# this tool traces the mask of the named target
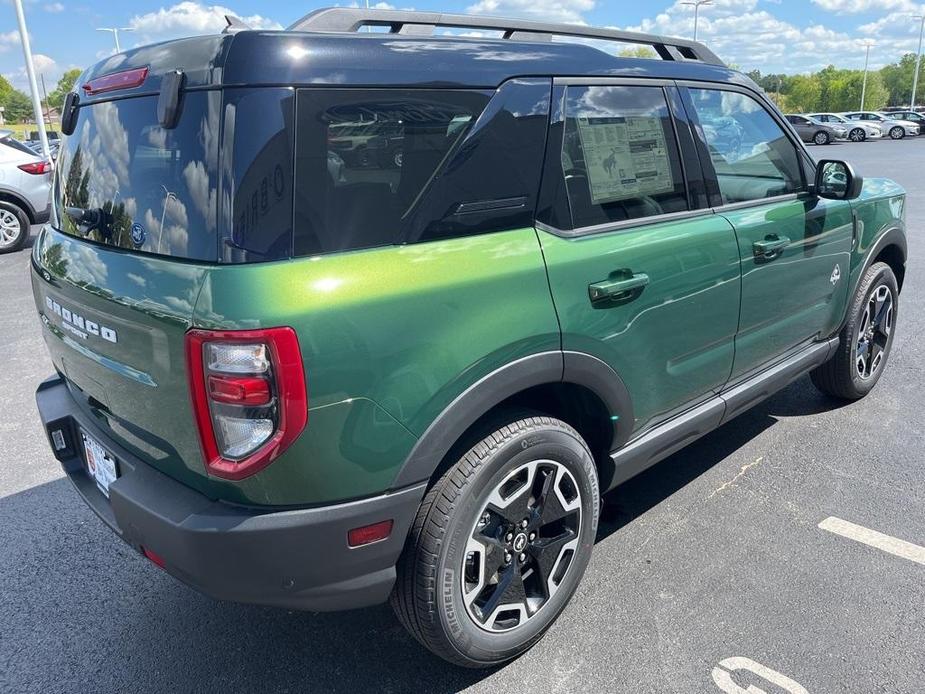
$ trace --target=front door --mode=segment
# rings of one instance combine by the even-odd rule
[[[698,119],[718,185],[721,206],[715,208],[736,230],[742,273],[742,299],[738,332],[735,343],[734,379],[771,362],[812,339],[827,338],[837,331],[845,311],[848,291],[848,265],[853,236],[853,223],[850,205],[844,201],[825,200],[809,194],[802,158],[805,154],[763,104],[746,93],[722,89],[689,87],[689,102]],[[711,123],[732,121],[741,136],[735,147],[716,135]]]
[[[574,85],[567,86],[552,130],[546,175],[567,201],[559,229],[540,224],[539,234],[561,330],[563,349],[589,353],[608,363],[625,382],[634,406],[633,431],[645,428],[697,400],[708,398],[725,384],[732,366],[734,339],[738,318],[740,276],[736,239],[731,223],[710,211],[703,199],[690,190],[691,177],[702,180],[688,124],[673,122],[668,103],[674,86]],[[694,164],[681,157],[677,132],[684,138],[685,129]]]

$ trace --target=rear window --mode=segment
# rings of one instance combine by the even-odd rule
[[[10,136],[7,136],[0,139],[0,143],[9,147],[17,151],[35,156],[37,156],[37,152],[23,143]]]
[[[449,90],[318,90],[300,90],[297,97],[296,186],[295,197],[294,251],[297,256],[380,246],[408,241],[415,210],[421,205],[438,172],[442,170],[489,100],[491,93]]]
[[[65,233],[114,247],[193,260],[216,261],[218,254],[216,223],[218,169],[220,93],[216,91],[195,91],[185,94],[180,124],[171,130],[159,127],[156,116],[156,97],[140,97],[98,103],[81,107],[75,132],[64,140],[59,156],[55,188],[56,224]]]

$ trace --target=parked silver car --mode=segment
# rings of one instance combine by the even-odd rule
[[[879,139],[884,135],[878,123],[869,121],[852,121],[843,116],[836,113],[826,112],[821,113],[805,114],[807,117],[812,118],[829,125],[840,125],[846,128],[848,132],[848,139],[853,142],[861,142],[867,140]]]
[[[787,114],[785,117],[803,141],[821,145],[829,144],[833,141],[847,139],[847,129],[840,125],[830,125],[805,115],[793,114]]]
[[[892,118],[890,115],[872,111],[863,111],[861,112],[847,112],[842,114],[851,121],[868,122],[876,123],[881,129],[883,135],[895,140],[901,139],[906,136],[915,136],[919,134],[919,125],[908,121]]]
[[[10,130],[0,130],[0,254],[19,249],[29,236],[31,225],[48,221],[50,192],[53,164],[35,153],[27,146],[14,138]]]

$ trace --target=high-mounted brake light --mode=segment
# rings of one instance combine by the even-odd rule
[[[237,480],[254,474],[268,465],[295,441],[306,425],[308,404],[302,360],[296,333],[287,327],[257,330],[235,331],[190,330],[186,335],[186,352],[190,392],[206,466],[209,473],[222,478]]]
[[[93,95],[116,90],[134,88],[139,86],[146,80],[148,73],[148,67],[143,67],[109,74],[94,79],[82,85],[82,90],[88,95]]]
[[[36,175],[50,173],[52,169],[51,163],[47,161],[43,161],[39,162],[34,162],[18,165],[19,169],[29,174]]]

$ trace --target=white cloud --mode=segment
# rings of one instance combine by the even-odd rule
[[[907,11],[916,11],[919,7],[911,0],[812,0],[813,3],[828,11],[844,14],[850,14],[874,11],[896,10]]]
[[[815,71],[831,64],[841,67],[862,67],[864,59],[863,35],[834,30],[822,24],[801,26],[782,20],[774,14],[776,7],[759,6],[759,0],[716,0],[715,4],[701,7],[699,18],[698,37],[726,61],[735,64],[745,71],[758,68],[762,73],[781,72],[793,73]],[[690,38],[693,34],[693,10],[679,1],[653,18],[644,19],[639,25],[625,28],[630,30]],[[876,68],[899,59],[903,53],[913,49],[911,43],[895,32],[888,36],[881,32],[878,37],[884,49],[871,51],[871,67]],[[818,2],[835,2],[840,0],[818,0]]]
[[[48,55],[37,53],[33,53],[33,64],[37,73],[46,73],[58,70],[58,66],[56,61]]]
[[[279,29],[283,27],[277,22],[259,15],[240,16],[229,8],[219,5],[206,5],[188,0],[166,8],[161,8],[156,11],[132,17],[129,24],[139,36],[141,44],[173,38],[221,32],[226,25],[225,15],[237,16],[246,24],[255,29]]]
[[[65,7],[62,3],[58,2],[52,2],[44,5],[44,11],[51,13],[60,13],[64,11]]]
[[[20,43],[20,36],[17,30],[13,30],[5,33],[0,33],[0,53],[9,51],[12,47],[18,47]]]
[[[33,53],[33,63],[40,89],[41,87],[41,76],[44,76],[45,82],[50,92],[66,69],[57,63],[55,59],[47,55],[39,53]],[[29,93],[28,77],[25,65],[21,65],[5,75],[16,88]]]
[[[586,23],[583,13],[593,10],[596,4],[596,0],[481,0],[468,7],[467,12],[475,14],[481,14],[498,16],[521,17],[535,20],[556,22],[575,23]]]

